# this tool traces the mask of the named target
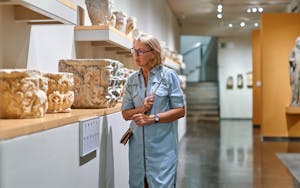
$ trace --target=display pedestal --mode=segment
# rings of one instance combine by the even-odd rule
[[[300,106],[290,106],[286,107],[286,114],[295,115],[300,115]]]
[[[293,178],[293,187],[298,188],[300,187],[300,169],[298,163],[299,165],[300,159],[300,154],[290,153],[278,153],[277,156],[282,162],[288,170],[292,176]]]

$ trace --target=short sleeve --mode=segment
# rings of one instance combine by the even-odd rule
[[[172,71],[169,72],[169,79],[170,89],[169,87],[170,104],[171,108],[178,108],[183,107],[185,106],[184,101],[183,91],[182,90],[180,86],[180,82],[176,72],[172,70]]]
[[[133,99],[131,93],[131,89],[129,83],[128,85],[128,80],[125,85],[125,92],[122,102],[121,111],[127,110],[128,109],[132,109],[134,108],[134,104]]]

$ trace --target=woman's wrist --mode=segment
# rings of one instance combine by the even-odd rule
[[[141,113],[144,113],[148,111],[147,107],[144,105],[142,105],[141,108]]]
[[[151,124],[154,124],[155,122],[155,116],[152,114],[150,114],[149,117]]]
[[[143,113],[145,113],[150,110],[147,106],[143,105]]]

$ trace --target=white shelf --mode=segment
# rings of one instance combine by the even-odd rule
[[[21,21],[35,23],[46,23],[51,22],[67,24],[77,24],[78,22],[77,5],[73,4],[68,0],[0,0],[0,5],[13,5],[15,9],[15,21]]]
[[[104,26],[76,26],[75,29],[75,41],[79,42],[80,41],[91,41],[95,45],[103,46],[109,48],[109,47],[116,48],[114,47],[120,48],[126,51],[130,51],[129,50],[132,46],[132,39],[129,37],[124,33],[118,30],[113,27],[106,25],[102,25]]]

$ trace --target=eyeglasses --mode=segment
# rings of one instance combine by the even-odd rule
[[[131,54],[134,54],[138,56],[143,55],[148,52],[154,51],[152,49],[148,51],[137,50],[133,48],[130,49]]]

